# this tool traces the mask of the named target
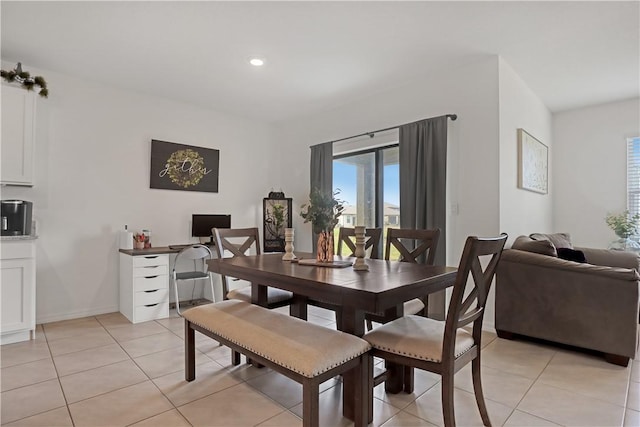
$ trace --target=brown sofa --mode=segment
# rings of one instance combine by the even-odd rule
[[[540,249],[547,243],[531,243],[525,236],[521,236],[510,249],[504,250],[496,275],[495,326],[499,337],[512,338],[517,334],[604,352],[607,361],[624,366],[628,365],[628,360],[635,357],[638,338],[640,259],[636,253],[586,248],[571,248],[583,252],[586,264],[559,258]]]

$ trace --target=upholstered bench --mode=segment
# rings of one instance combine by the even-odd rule
[[[369,359],[367,353],[371,346],[362,339],[352,335],[320,326],[239,300],[227,300],[197,307],[184,311],[185,325],[185,380],[190,381],[195,380],[195,334],[196,330],[243,354],[249,358],[289,377],[303,386],[303,426],[319,426],[319,384],[338,375],[353,370],[357,383],[363,385],[356,388],[354,415],[355,426],[366,426],[368,415],[368,385]]]

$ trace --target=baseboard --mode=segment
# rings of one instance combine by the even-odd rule
[[[36,324],[41,324],[74,319],[85,317],[94,316],[102,314],[117,312],[120,310],[118,305],[104,307],[80,310],[69,312],[49,315],[43,316],[37,316],[36,320]]]

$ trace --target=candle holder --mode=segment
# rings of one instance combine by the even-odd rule
[[[357,271],[368,271],[369,267],[366,263],[364,259],[365,255],[365,248],[364,250],[365,242],[365,226],[355,226],[355,253],[356,259],[354,264],[353,269]]]
[[[294,240],[294,228],[285,228],[284,236],[285,238],[285,253],[282,258],[282,260],[287,261],[291,261],[296,258],[293,252],[294,248],[293,240]]]

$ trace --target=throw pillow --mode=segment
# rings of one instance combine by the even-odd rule
[[[552,234],[536,233],[532,233],[529,237],[536,241],[546,240],[550,241],[556,248],[566,248],[573,249],[570,236],[568,233],[556,233]]]
[[[514,242],[511,247],[513,249],[521,250],[529,252],[536,253],[549,256],[557,257],[558,255],[555,247],[551,241],[547,240],[534,240],[527,236],[519,236]]]
[[[580,263],[586,263],[586,260],[584,252],[579,250],[575,250],[567,248],[557,248],[558,257],[565,260],[572,261]]]

